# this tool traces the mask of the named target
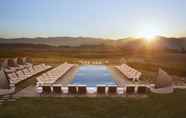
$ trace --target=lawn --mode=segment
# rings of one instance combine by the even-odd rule
[[[89,98],[85,97],[57,98],[52,98],[48,97],[44,98],[23,98],[19,99],[15,102],[6,103],[0,106],[0,118],[186,118],[186,90],[177,90],[174,94],[162,95],[152,94],[147,98],[133,98],[111,97],[107,97]]]

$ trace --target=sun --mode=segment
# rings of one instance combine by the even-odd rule
[[[160,30],[158,28],[154,27],[150,26],[152,27],[148,26],[150,27],[144,27],[138,30],[141,30],[139,31],[138,32],[137,37],[139,37],[143,38],[147,41],[149,41],[154,40],[156,36],[160,35]]]
[[[153,32],[145,31],[141,33],[141,37],[146,38],[144,39],[149,40],[155,37],[157,35]]]

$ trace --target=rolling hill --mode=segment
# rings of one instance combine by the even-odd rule
[[[77,47],[82,46],[101,45],[124,48],[130,49],[131,48],[136,48],[134,49],[143,48],[147,43],[141,38],[125,38],[116,40],[108,39],[95,38],[85,37],[50,37],[46,38],[41,37],[37,38],[20,38],[10,39],[0,38],[0,43],[1,45],[14,44],[23,44],[21,45],[31,44],[44,45],[53,46],[57,47],[62,46]],[[185,37],[181,38],[174,38],[162,37],[160,36],[155,38],[158,38],[151,43],[153,44],[149,44],[152,49],[168,49],[181,50],[185,50],[186,48],[186,39]]]

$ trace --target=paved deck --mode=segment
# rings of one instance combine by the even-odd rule
[[[14,89],[0,89],[0,96],[11,94],[14,92]]]
[[[132,82],[128,80],[126,80],[128,79],[124,76],[117,70],[112,66],[108,66],[108,69],[112,74],[113,79],[115,80],[118,86],[123,87],[127,85],[125,84],[131,84]],[[77,66],[75,67],[62,77],[55,82],[57,84],[62,84],[63,86],[67,86],[74,78],[75,75],[78,70],[79,66]]]
[[[37,94],[36,90],[36,86],[35,85],[31,85],[23,89],[15,94],[14,93],[14,97],[36,97],[40,95],[38,94]]]
[[[62,86],[67,86],[70,82],[71,84],[71,82],[74,78],[75,74],[78,70],[79,66],[76,66],[74,67],[69,71],[62,77],[55,82],[54,84],[62,84]]]

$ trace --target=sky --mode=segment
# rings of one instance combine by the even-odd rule
[[[0,0],[0,37],[10,38],[27,37],[47,37],[70,36],[98,37],[105,38],[116,38],[114,39],[125,37],[138,36],[151,34],[154,35],[159,35],[171,37],[179,37],[186,36],[186,0]]]

